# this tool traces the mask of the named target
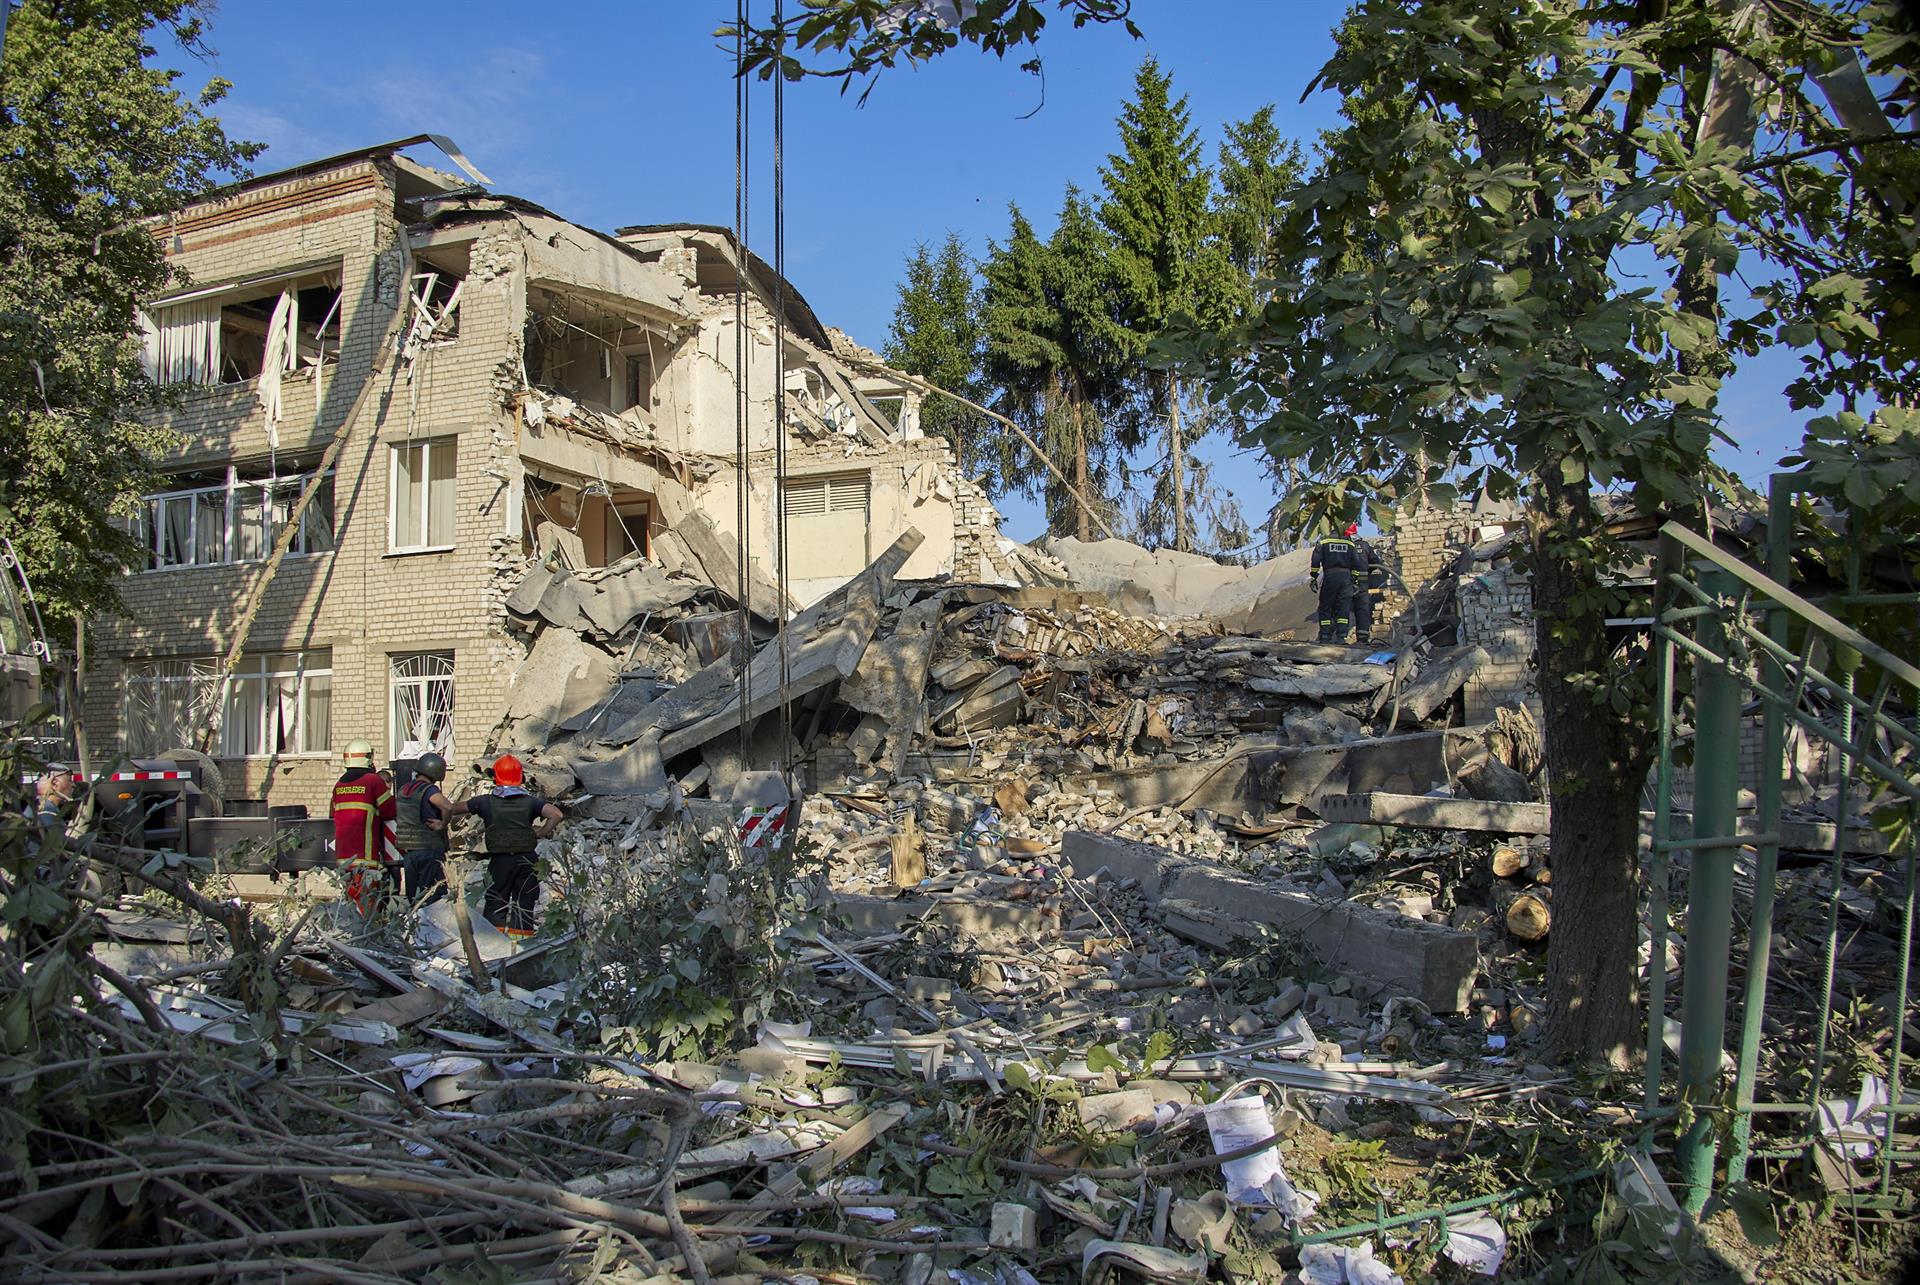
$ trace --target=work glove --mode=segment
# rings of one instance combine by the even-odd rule
[[[1320,578],[1318,572],[1311,572],[1309,578],[1309,584],[1310,590],[1317,592],[1319,588]]]

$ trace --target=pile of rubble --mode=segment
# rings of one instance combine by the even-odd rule
[[[1233,608],[1284,623],[1238,633],[1203,615],[1158,616],[1100,589],[903,583],[910,534],[851,583],[778,626],[723,599],[727,552],[694,537],[698,574],[638,561],[587,575],[534,567],[509,599],[531,636],[514,708],[497,735],[573,818],[546,842],[545,936],[520,947],[467,911],[484,874],[455,848],[451,899],[345,918],[332,874],[189,882],[179,864],[102,846],[46,866],[50,888],[83,887],[83,866],[111,876],[47,920],[86,962],[8,1040],[3,1073],[37,1086],[7,1143],[33,1163],[0,1182],[0,1224],[20,1280],[92,1280],[166,1264],[165,1278],[419,1280],[508,1271],[539,1279],[951,1283],[1234,1278],[1333,1283],[1497,1274],[1510,1259],[1506,1222],[1533,1192],[1595,1179],[1588,1160],[1642,1122],[1536,1057],[1552,893],[1538,727],[1518,704],[1481,727],[1457,727],[1458,694],[1487,658],[1403,621],[1383,644],[1347,648],[1290,640],[1312,607],[1302,583],[1259,568],[1257,592]],[[1657,1241],[1672,1199],[1651,1169],[1630,1159],[1604,1175]],[[792,774],[748,770],[786,757]]]

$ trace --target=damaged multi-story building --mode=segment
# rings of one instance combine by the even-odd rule
[[[229,796],[313,806],[324,799],[340,744],[363,736],[395,759],[431,749],[471,760],[505,713],[527,646],[504,601],[535,561],[589,576],[610,565],[700,577],[731,600],[744,544],[759,615],[778,619],[774,582],[782,531],[791,604],[802,607],[849,578],[909,528],[924,536],[902,574],[1004,583],[1014,553],[983,493],[959,474],[947,443],[918,432],[920,393],[815,315],[799,292],[717,227],[652,224],[603,233],[403,155],[420,137],[266,174],[224,190],[154,227],[183,283],[143,310],[148,369],[176,395],[159,419],[176,437],[137,524],[147,557],[124,581],[124,612],[93,624],[84,711],[95,742],[140,756],[210,741]],[[331,444],[337,449],[269,581],[269,554]],[[221,665],[254,595],[260,599],[232,675]],[[784,370],[784,426],[775,420],[775,370]],[[748,497],[739,504],[742,418]]]

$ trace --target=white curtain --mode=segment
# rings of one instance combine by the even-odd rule
[[[143,333],[143,364],[149,376],[161,385],[218,383],[221,358],[220,304],[208,301],[181,304],[138,315]]]
[[[298,325],[297,293],[289,288],[279,296],[269,322],[262,369],[258,382],[257,395],[264,409],[269,446],[274,451],[279,450],[278,430],[282,415],[282,375],[297,364],[297,347],[293,341]]]

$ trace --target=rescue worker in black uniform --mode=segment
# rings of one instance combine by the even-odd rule
[[[1369,643],[1373,642],[1373,625],[1376,615],[1380,612],[1388,580],[1388,569],[1383,556],[1377,548],[1367,541],[1357,539],[1356,544],[1364,560],[1364,572],[1361,585],[1356,586],[1355,616],[1357,642]]]
[[[1311,555],[1309,583],[1319,594],[1318,614],[1318,642],[1345,644],[1352,621],[1355,573],[1365,571],[1362,548],[1356,540],[1357,524],[1350,523],[1343,533],[1326,535],[1317,542]]]
[[[467,804],[451,801],[440,789],[447,771],[444,757],[429,752],[416,759],[413,778],[397,792],[396,841],[401,849],[406,894],[411,904],[429,904],[445,896],[444,862],[448,847],[447,827],[451,819],[467,813]]]
[[[493,765],[494,788],[489,794],[469,800],[466,809],[483,820],[488,858],[489,883],[483,900],[483,916],[513,939],[524,939],[535,935],[534,909],[540,887],[535,850],[537,842],[551,833],[565,815],[555,804],[532,795],[523,787],[523,765],[512,755],[501,755]]]

